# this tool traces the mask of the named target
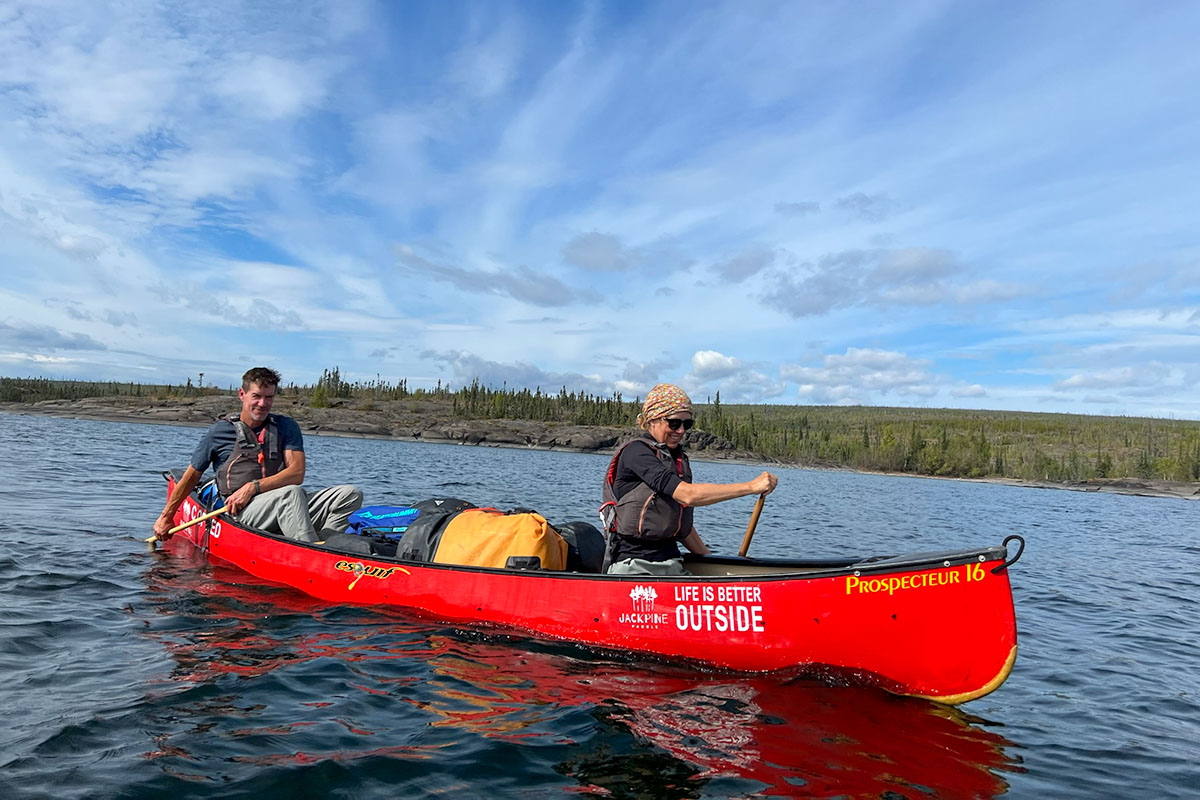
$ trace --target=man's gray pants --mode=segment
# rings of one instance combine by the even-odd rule
[[[264,492],[256,496],[236,517],[238,521],[253,527],[281,534],[287,538],[307,542],[321,541],[331,534],[346,532],[350,515],[362,506],[363,495],[360,489],[352,485],[338,485],[310,493],[301,486],[292,485]]]
[[[636,558],[630,558],[611,564],[608,569],[608,574],[646,575],[687,576],[692,574],[684,568],[682,558],[669,559],[665,561],[652,561]]]

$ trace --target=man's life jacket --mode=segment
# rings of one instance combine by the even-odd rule
[[[660,494],[641,481],[620,498],[615,498],[614,485],[618,461],[625,448],[634,444],[649,447],[660,460],[673,461],[676,473],[683,481],[691,482],[692,474],[687,456],[682,451],[678,459],[672,456],[667,445],[639,437],[621,446],[613,456],[604,479],[602,489],[602,504],[599,510],[604,533],[611,543],[614,533],[624,538],[662,541],[684,537],[691,531],[693,523],[693,509],[682,505],[669,496]]]
[[[282,443],[275,415],[268,415],[267,419],[257,436],[240,418],[226,418],[234,427],[236,436],[235,445],[229,457],[217,472],[217,485],[221,496],[226,498],[248,483],[280,472],[284,466]]]

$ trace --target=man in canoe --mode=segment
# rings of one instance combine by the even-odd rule
[[[215,472],[218,490],[229,513],[246,525],[281,534],[290,539],[315,543],[333,532],[345,532],[350,515],[362,505],[362,491],[356,487],[344,484],[309,493],[302,487],[306,466],[302,435],[298,424],[291,418],[270,413],[281,376],[267,367],[254,367],[244,374],[240,391],[241,412],[237,418],[221,418],[208,429],[192,455],[191,461],[153,526],[158,539],[165,539],[180,505],[198,483],[210,465]]]
[[[604,482],[604,504],[600,509],[608,530],[609,573],[679,575],[687,574],[676,542],[680,542],[691,552],[702,555],[711,553],[693,526],[693,508],[750,495],[765,495],[774,490],[779,479],[766,471],[750,482],[725,484],[693,483],[689,461],[682,447],[683,436],[694,423],[691,400],[681,388],[670,384],[657,384],[647,394],[638,423],[644,434],[621,447],[611,460]]]

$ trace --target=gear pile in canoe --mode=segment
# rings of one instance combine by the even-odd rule
[[[1002,545],[974,549],[859,558],[790,560],[688,555],[684,563],[691,576],[610,575],[597,572],[588,537],[601,535],[585,523],[570,523],[561,569],[539,568],[537,558],[511,557],[505,567],[443,562],[404,545],[404,539],[380,530],[334,536],[321,543],[300,542],[244,526],[227,517],[214,516],[194,493],[178,508],[177,524],[197,520],[167,541],[193,547],[262,579],[291,587],[329,602],[402,607],[457,624],[500,627],[601,649],[742,672],[777,672],[824,675],[954,705],[986,695],[1004,683],[1017,656],[1016,626],[1008,571],[1025,547],[1020,536],[1009,536]],[[165,472],[169,493],[177,478]],[[1008,544],[1018,547],[1010,558]]]

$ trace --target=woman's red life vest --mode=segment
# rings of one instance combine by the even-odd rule
[[[267,419],[257,435],[239,418],[226,418],[235,428],[235,444],[229,457],[217,472],[218,490],[223,497],[228,497],[247,483],[278,473],[284,468],[282,444],[275,415],[268,415]]]

